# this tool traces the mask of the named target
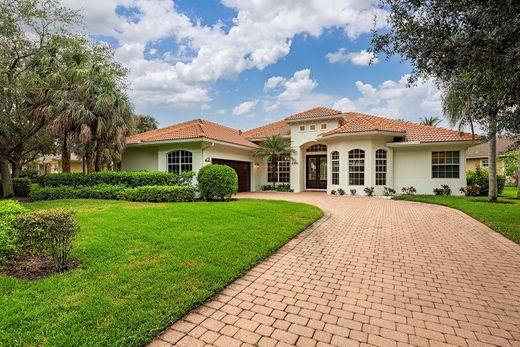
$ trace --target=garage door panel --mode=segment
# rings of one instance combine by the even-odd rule
[[[215,158],[211,160],[213,164],[225,165],[229,166],[234,169],[237,174],[238,178],[238,192],[246,192],[251,190],[250,182],[251,178],[251,162],[238,161],[221,159],[215,159]]]

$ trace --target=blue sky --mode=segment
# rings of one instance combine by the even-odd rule
[[[410,72],[410,65],[396,57],[371,56],[368,51],[374,19],[378,30],[386,30],[385,12],[372,3],[361,0],[329,0],[326,7],[322,0],[258,0],[254,1],[232,0],[92,0],[81,5],[75,0],[63,0],[65,4],[82,10],[86,24],[84,29],[92,38],[106,42],[114,47],[116,58],[129,69],[130,96],[137,112],[155,116],[163,126],[194,118],[203,118],[244,130],[268,123],[315,106],[333,107],[346,111],[362,112],[416,121],[422,116],[441,116],[440,93],[430,80],[408,88],[406,75]]]

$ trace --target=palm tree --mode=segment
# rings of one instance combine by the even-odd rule
[[[278,165],[279,161],[284,160],[288,158],[292,161],[292,154],[297,153],[291,146],[291,139],[283,137],[279,135],[274,135],[269,137],[268,137],[261,143],[261,147],[256,151],[255,156],[267,159],[271,167],[271,172],[273,180],[273,187],[276,187],[277,179],[277,173]]]
[[[428,116],[423,116],[420,121],[420,124],[423,125],[427,126],[436,127],[440,124],[442,120],[438,117],[434,116],[426,117]]]
[[[465,126],[469,125],[474,139],[474,124],[472,114],[477,98],[469,79],[461,78],[454,78],[445,90],[443,98],[443,106],[444,114],[452,126],[457,126],[460,132]],[[493,202],[497,201],[498,193],[496,165],[497,152],[496,150],[498,110],[490,109],[488,119],[488,133],[489,149],[488,160],[489,186],[488,201]],[[483,107],[481,104],[479,107]]]

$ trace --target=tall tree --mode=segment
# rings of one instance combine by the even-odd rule
[[[423,125],[434,127],[436,127],[440,124],[442,120],[438,117],[434,116],[427,117],[429,116],[423,116],[420,121],[420,124]]]
[[[386,32],[380,33],[375,32],[372,42],[372,48],[376,53],[397,54],[409,60],[413,68],[410,83],[422,78],[433,77],[439,85],[450,84],[456,76],[465,76],[466,83],[472,88],[472,94],[476,96],[472,110],[472,119],[489,132],[491,156],[497,158],[492,138],[507,125],[520,123],[518,100],[520,81],[520,60],[517,55],[520,50],[520,20],[518,3],[508,0],[490,1],[464,0],[431,0],[427,1],[405,0],[381,0],[382,5],[391,12],[388,19],[390,29]],[[496,172],[490,161],[490,201],[496,201]]]
[[[255,152],[255,156],[267,159],[268,162],[271,169],[273,187],[275,187],[277,182],[277,177],[278,163],[283,160],[292,160],[291,156],[296,152],[291,146],[291,139],[283,137],[279,135],[274,135],[265,139],[261,144],[259,149]]]
[[[158,129],[158,124],[157,120],[153,117],[148,115],[134,115],[133,120],[133,124],[132,129],[131,131],[132,135],[147,132],[149,131]]]
[[[53,108],[51,104],[51,97],[57,87],[54,63],[58,58],[55,54],[57,36],[65,34],[66,28],[71,24],[76,22],[78,18],[76,13],[64,7],[56,0],[13,0],[0,2],[0,160],[0,171],[4,197],[12,196],[13,192],[9,162],[9,158],[14,151],[33,136],[48,123],[53,114]]]

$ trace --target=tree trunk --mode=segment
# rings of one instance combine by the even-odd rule
[[[96,147],[95,167],[95,169],[96,172],[102,171],[102,168],[103,146],[98,143]]]
[[[9,164],[8,157],[6,156],[0,156],[0,173],[2,182],[3,196],[5,198],[9,198],[13,196],[13,187],[10,169],[9,168]]]
[[[277,180],[278,159],[277,157],[273,157],[272,164],[272,172],[273,188],[275,191]]]
[[[497,118],[496,114],[490,115],[489,124],[489,155],[488,160],[489,164],[488,168],[489,178],[489,185],[488,202],[496,202],[498,194],[497,184],[497,180],[496,157],[497,159],[496,146]]]
[[[88,149],[85,154],[85,156],[87,163],[87,173],[90,173],[95,171],[95,152],[92,150]]]
[[[518,159],[517,176],[517,198],[520,199],[520,148],[518,151]]]
[[[71,171],[71,152],[69,144],[69,134],[66,130],[64,133],[63,140],[61,155],[62,163],[62,172],[65,173],[70,173]]]
[[[20,177],[21,169],[21,164],[20,166],[19,162],[16,162],[11,164],[12,172],[12,178],[18,178]]]

